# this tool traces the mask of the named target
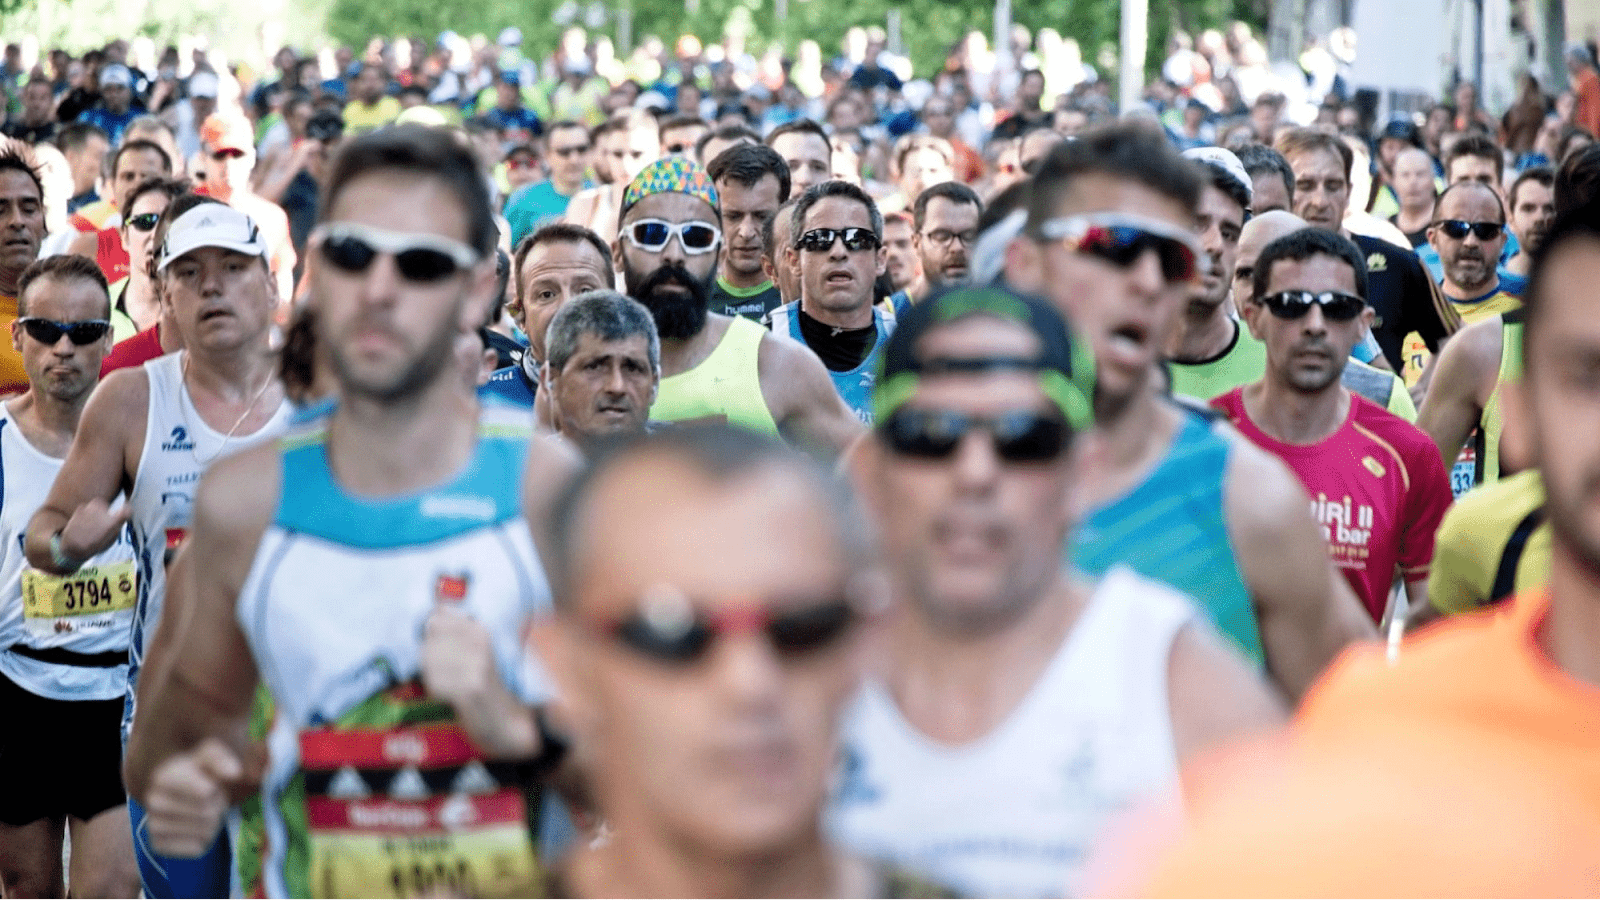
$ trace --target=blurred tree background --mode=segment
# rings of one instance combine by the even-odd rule
[[[510,24],[523,29],[525,51],[542,55],[568,25],[584,25],[593,34],[616,35],[619,22],[627,22],[635,43],[645,35],[657,35],[669,44],[682,34],[693,34],[708,44],[718,41],[729,26],[744,33],[748,49],[758,54],[776,41],[792,51],[802,39],[817,40],[826,59],[837,53],[844,33],[853,26],[887,26],[893,11],[898,13],[899,35],[919,77],[939,69],[949,48],[969,30],[992,34],[994,0],[575,0],[267,0],[248,3],[223,0],[0,0],[0,35],[11,41],[24,34],[36,35],[41,45],[81,50],[115,38],[149,37],[158,44],[179,43],[184,35],[198,35],[233,58],[261,63],[273,44],[287,42],[309,50],[331,39],[360,49],[372,35],[431,38],[444,30],[493,36]],[[1013,20],[1035,33],[1047,26],[1079,42],[1084,59],[1112,75],[1105,65],[1116,61],[1120,0],[1013,0]],[[1241,19],[1260,31],[1266,22],[1269,0],[1149,0],[1151,32],[1145,67],[1153,71],[1165,54],[1166,40],[1175,28],[1192,32]]]

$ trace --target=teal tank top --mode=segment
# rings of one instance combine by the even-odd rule
[[[1264,669],[1265,656],[1253,604],[1228,536],[1224,519],[1223,484],[1231,444],[1212,429],[1211,421],[1200,413],[1184,410],[1185,420],[1166,456],[1145,480],[1122,497],[1088,514],[1070,548],[1071,562],[1086,573],[1099,578],[1117,563],[1189,595],[1244,654]]]
[[[872,310],[873,321],[876,328],[876,338],[873,346],[858,366],[846,371],[827,371],[836,391],[861,422],[869,426],[873,424],[872,395],[880,358],[895,324],[895,319],[886,316],[875,306]],[[774,309],[769,315],[770,326],[777,333],[786,333],[797,342],[804,344],[798,313],[798,300]]]

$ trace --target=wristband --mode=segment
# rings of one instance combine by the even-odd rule
[[[75,571],[81,567],[81,563],[66,556],[61,548],[61,531],[50,534],[48,545],[52,562],[58,569],[69,571]]]

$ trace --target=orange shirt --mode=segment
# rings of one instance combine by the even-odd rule
[[[11,327],[17,316],[17,298],[0,293],[0,333],[6,338],[0,345],[0,395],[22,392],[28,389],[29,383],[20,352],[14,349],[11,334]]]
[[[1191,810],[1191,829],[1143,889],[1149,896],[1591,896],[1600,886],[1600,690],[1563,674],[1538,647],[1535,634],[1549,607],[1546,595],[1535,591],[1499,609],[1441,622],[1406,644],[1393,667],[1373,647],[1348,652],[1311,691],[1283,747],[1240,752],[1223,764],[1237,777],[1209,784]]]
[[[1573,114],[1573,124],[1588,131],[1592,135],[1600,136],[1600,75],[1592,68],[1586,66],[1575,78],[1574,93],[1576,102]]]

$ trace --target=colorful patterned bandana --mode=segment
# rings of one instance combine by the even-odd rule
[[[720,216],[720,201],[710,178],[700,166],[685,157],[672,155],[651,163],[628,185],[623,196],[620,214],[625,215],[630,208],[646,197],[654,194],[672,192],[687,194],[705,200]]]

